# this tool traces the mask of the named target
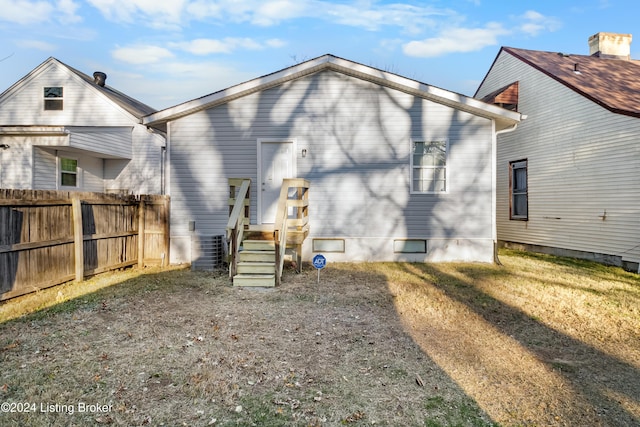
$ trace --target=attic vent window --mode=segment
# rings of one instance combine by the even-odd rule
[[[44,110],[63,110],[63,87],[44,87]]]

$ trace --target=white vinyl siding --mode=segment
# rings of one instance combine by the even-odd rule
[[[224,234],[228,216],[228,177],[251,177],[251,222],[257,221],[256,202],[260,184],[257,180],[257,140],[297,140],[296,161],[297,175],[310,180],[310,238],[346,238],[346,251],[351,251],[354,239],[360,242],[359,259],[376,259],[393,256],[393,238],[436,239],[429,242],[440,253],[454,253],[455,244],[448,248],[441,241],[459,240],[460,248],[469,240],[478,248],[489,248],[489,260],[492,253],[492,121],[453,108],[331,71],[324,71],[181,118],[170,123],[170,192],[172,200],[171,231],[174,242],[186,241],[190,235],[188,223],[195,220],[195,232],[207,235]],[[433,194],[411,194],[411,139],[434,141],[448,139],[448,192]]]
[[[33,182],[33,189],[54,190],[57,188],[57,181],[56,177],[57,173],[57,158],[54,150],[47,149],[39,147],[34,147]]]
[[[39,125],[62,126],[131,126],[134,119],[131,115],[91,88],[81,78],[55,63],[51,63],[23,85],[8,91],[0,104],[0,122],[4,125]],[[43,87],[63,87],[64,110],[44,111],[43,104],[44,100],[43,93]]]
[[[82,191],[101,192],[105,191],[104,181],[103,177],[104,173],[103,159],[90,156],[81,156],[79,163],[82,169]]]
[[[528,116],[514,132],[498,136],[497,215],[498,239],[505,241],[617,256],[626,261],[640,262],[640,209],[635,201],[640,198],[640,182],[637,172],[640,168],[640,153],[637,148],[640,137],[640,119],[612,113],[508,54],[502,52],[477,95],[479,97],[514,81],[519,80],[519,111]],[[509,161],[528,158],[528,222],[510,220]]]
[[[70,132],[69,139],[69,147],[92,152],[103,158],[112,158],[131,159],[132,155],[132,127],[94,127],[90,128],[82,127],[73,127],[67,128]]]
[[[24,137],[16,136],[0,136],[0,143],[10,146],[5,150],[0,149],[0,188],[23,189],[28,189],[32,187],[33,146]]]

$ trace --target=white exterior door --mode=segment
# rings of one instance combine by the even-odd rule
[[[258,205],[258,222],[261,224],[274,224],[276,213],[278,200],[283,179],[288,178],[293,178],[295,175],[295,164],[294,145],[293,141],[259,141],[259,166],[258,177],[260,187]]]

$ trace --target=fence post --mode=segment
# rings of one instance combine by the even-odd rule
[[[138,217],[139,222],[138,229],[138,267],[143,269],[144,265],[144,259],[145,237],[145,204],[144,200],[141,195],[138,206]]]
[[[72,200],[72,216],[74,235],[75,272],[75,280],[79,282],[84,280],[84,245],[83,232],[82,209],[82,205],[80,199],[75,196]]]

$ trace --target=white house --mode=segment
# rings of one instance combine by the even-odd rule
[[[498,238],[505,245],[552,253],[593,259],[638,271],[640,261],[640,145],[640,62],[630,59],[631,35],[606,33],[599,33],[589,38],[590,56],[502,47],[474,97],[515,109],[528,117],[515,131],[498,137],[497,204]]]
[[[143,117],[145,126],[167,126],[167,192],[171,197],[171,262],[195,262],[203,255],[200,242],[208,237],[225,234],[229,213],[229,177],[251,177],[251,224],[272,224],[281,179],[295,177],[309,180],[309,235],[303,246],[303,259],[308,260],[321,251],[329,261],[374,261],[378,260],[445,261],[453,260],[492,262],[496,237],[495,211],[496,133],[512,129],[520,120],[520,114],[465,96],[341,58],[326,55]]]
[[[148,129],[140,119],[156,110],[105,85],[106,74],[97,71],[92,78],[68,66],[54,58],[49,58],[0,95],[0,188],[60,190],[73,190],[146,194],[160,194],[163,190],[162,163],[165,141],[163,132]]]

